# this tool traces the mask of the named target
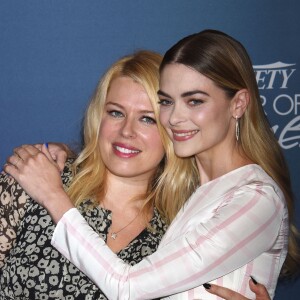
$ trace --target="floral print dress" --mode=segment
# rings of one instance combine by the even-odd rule
[[[55,226],[46,210],[31,199],[17,183],[14,179],[2,172],[0,176],[0,300],[37,299],[65,299],[69,300],[78,299],[107,299],[100,289],[85,275],[56,250],[50,243]],[[117,254],[121,258],[127,263],[133,265],[154,252],[166,230],[166,225],[155,208],[154,214],[149,227],[144,229],[134,240]],[[98,207],[91,207],[91,201],[87,200],[77,208],[93,229],[105,240],[111,224],[111,211]],[[71,178],[71,161],[68,161],[62,175],[63,183],[65,187],[69,185]]]

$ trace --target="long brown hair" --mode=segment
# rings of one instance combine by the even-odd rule
[[[166,52],[160,67],[160,72],[167,64],[174,63],[179,63],[188,66],[209,78],[225,92],[231,99],[240,89],[247,89],[250,96],[250,101],[245,113],[240,120],[240,132],[241,134],[239,142],[243,151],[250,160],[259,165],[271,176],[281,189],[285,197],[289,213],[290,227],[288,254],[281,273],[283,275],[291,275],[299,272],[300,266],[300,259],[297,239],[299,235],[293,223],[294,205],[289,171],[281,149],[268,121],[263,109],[254,72],[251,61],[247,52],[241,43],[229,36],[219,31],[211,30],[206,30],[199,33],[188,36],[181,40]]]

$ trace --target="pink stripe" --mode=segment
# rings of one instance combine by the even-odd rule
[[[195,192],[197,195],[197,201],[195,201],[194,205],[191,205],[188,210],[186,210],[184,214],[188,216],[190,216],[191,212],[194,210],[194,206],[198,207],[199,203],[200,203],[205,200],[207,196],[210,192],[219,182],[219,180],[217,179],[213,181],[215,182],[210,183],[210,185],[209,187],[204,189],[205,190],[200,193],[198,192],[201,191],[201,185]],[[193,198],[194,194],[190,197]]]
[[[249,278],[253,271],[253,262],[249,262],[247,265],[245,273],[245,275],[242,280],[241,290],[238,292],[244,295],[246,294],[246,290],[248,289],[248,284]],[[248,274],[249,276],[249,277],[247,276]]]
[[[195,298],[194,293],[194,289],[190,289],[189,291],[188,289],[188,300],[193,300]]]
[[[179,259],[183,256],[190,251],[190,247],[188,246],[185,247],[172,254],[167,257],[165,257],[158,261],[151,265],[153,266],[149,267],[146,267],[144,268],[131,273],[131,277],[134,278],[134,277],[138,277],[144,274],[144,273],[151,272],[152,269],[154,269],[162,267],[175,260]]]
[[[197,279],[208,271],[209,271],[213,268],[218,267],[219,263],[224,261],[224,258],[227,258],[234,254],[237,251],[234,249],[240,250],[240,244],[244,244],[242,240],[241,242],[228,252],[212,264],[208,266],[203,270],[179,282],[174,283],[160,290],[160,291],[165,292],[172,288],[176,288],[179,285],[183,285],[188,284],[196,279]],[[186,247],[176,252],[162,260],[154,264],[153,268],[158,268],[163,266],[174,260],[179,259],[179,260],[187,253],[195,251],[189,247]],[[232,216],[240,216],[241,211],[245,212],[251,208],[258,201],[255,199],[260,197],[260,194],[256,194],[254,198],[249,202],[250,203]],[[150,268],[145,268],[138,271],[131,275],[134,277],[139,276],[147,272],[151,272]],[[236,219],[232,217],[222,223],[224,224],[220,226],[222,229],[225,228],[225,224],[228,225]],[[207,240],[207,237],[202,237],[196,241],[198,246],[203,242]],[[213,236],[220,230],[215,230],[211,236]],[[228,222],[230,219],[230,223]]]
[[[213,188],[218,189],[218,185],[220,182],[222,186],[222,181],[224,178],[224,176],[226,180],[227,173],[226,175],[220,177],[215,179],[210,183],[208,188],[206,184],[204,187],[204,191],[202,191],[201,195],[200,193],[198,194],[196,189],[197,197],[197,201],[194,202],[194,205],[191,205],[188,210],[185,211],[185,215],[189,217],[191,216],[195,206],[198,207],[199,207],[199,203],[200,203],[206,199]],[[243,181],[254,173],[254,172],[251,168],[251,170],[242,176],[241,176],[239,181],[235,183],[236,187],[240,185],[241,181],[242,183]],[[198,191],[201,191],[202,187],[201,185],[198,189]],[[193,196],[194,195],[190,196],[193,197]]]
[[[258,201],[261,195],[262,194],[257,193],[251,201],[250,201],[238,211],[231,216],[222,223],[215,228],[212,229],[210,233],[211,238],[212,237],[217,234],[220,230],[222,230],[248,212]],[[203,237],[200,237],[196,243],[199,245],[204,241],[207,239],[203,239]]]
[[[150,272],[152,268],[156,268],[161,267],[179,258],[189,252],[194,251],[188,246],[185,247],[162,259],[153,264],[153,267],[147,267],[145,268],[132,273],[132,277],[137,277],[147,272]],[[251,208],[257,203],[258,199],[255,199],[256,197],[258,198],[261,196],[258,192],[255,196],[247,205],[237,212],[230,218],[226,220],[219,226],[216,228],[222,229],[229,225],[239,217],[240,217],[240,214],[246,212]],[[201,244],[201,242],[205,242],[208,238],[201,236],[196,242],[197,246]],[[220,230],[212,230],[211,234],[210,235],[211,237],[215,235]]]
[[[195,274],[191,275],[190,277],[186,278],[183,280],[172,284],[161,290],[164,291],[168,291],[169,289],[177,287],[179,285],[183,285],[188,284],[193,281],[198,279],[204,274],[210,271],[215,268],[227,258],[232,256],[236,251],[236,250],[240,250],[240,245],[244,245],[250,238],[250,236],[252,240],[255,236],[253,232],[247,239],[245,239],[235,246],[235,247],[218,259],[213,263],[209,265],[204,269]],[[248,204],[247,206],[249,210],[257,201],[254,198],[250,203],[252,203],[251,207],[250,208]],[[188,249],[186,246],[185,251],[186,253],[191,252],[195,251],[189,247]],[[198,239],[197,244],[200,245],[199,240],[202,242],[207,240],[207,238],[202,238]],[[214,236],[218,231],[216,231],[210,236]],[[244,207],[239,211],[245,211],[245,207]],[[230,218],[232,223],[236,219]],[[229,224],[226,220],[223,224]],[[240,214],[236,212],[235,216],[236,215],[240,216]],[[162,265],[157,266],[155,263],[155,267],[160,267]],[[180,259],[180,257],[176,257],[176,259]],[[222,229],[226,226],[221,226]],[[260,229],[256,230],[259,231]],[[142,269],[141,272],[143,271]]]
[[[86,239],[86,236],[83,236],[80,231],[77,230],[69,220],[62,219],[63,224],[67,227],[67,231],[71,233],[82,246],[87,252],[88,253],[95,258],[95,264],[102,266],[106,271],[106,273],[108,273],[112,275],[112,277],[118,279],[116,280],[125,281],[127,280],[122,279],[122,274],[116,274],[114,271],[113,273],[109,271],[110,269],[110,264],[104,258],[99,255],[96,249],[94,249],[94,245],[90,243],[88,239]],[[83,271],[87,269],[85,269],[80,263],[79,269]],[[82,227],[82,223],[79,223],[78,226],[80,228]],[[101,276],[103,276],[103,272],[100,272]],[[69,256],[64,255],[68,258]]]
[[[250,235],[239,243],[233,248],[221,257],[214,262],[214,263],[209,266],[208,266],[203,270],[196,274],[189,277],[190,278],[183,281],[184,282],[186,282],[186,280],[194,280],[198,278],[204,274],[205,273],[217,267],[221,263],[225,260],[230,257],[246,245],[257,236],[271,224],[276,216],[277,216],[277,211],[276,211],[267,222],[258,228]]]
[[[275,266],[278,266],[278,264],[276,264],[276,259],[273,255],[273,261],[274,261],[271,265],[271,271],[269,275],[268,281],[266,285],[266,287],[272,286],[271,285],[273,276],[275,272]]]
[[[221,277],[217,279],[217,285],[222,286],[224,286],[223,279],[222,277]],[[217,295],[217,299],[222,300],[224,299],[220,297],[218,296]]]
[[[278,214],[280,207],[281,206],[277,205],[274,214],[261,226],[257,228],[254,232],[247,237],[241,241],[233,248],[218,259],[212,264],[211,264],[204,269],[193,275],[179,282],[174,283],[160,290],[163,292],[166,292],[171,289],[176,287],[185,285],[195,281],[208,272],[216,268],[227,259],[233,255],[238,251],[241,251],[241,249],[256,237],[260,234],[271,224]],[[256,202],[257,204],[258,198],[262,195],[258,193],[249,203],[249,204],[244,207],[238,212],[233,215],[232,217],[225,221],[223,223],[220,227],[219,230],[215,230],[212,236],[216,234],[220,229],[223,229],[237,219],[233,217],[234,216],[239,217],[241,212],[246,213]],[[167,260],[159,262],[159,264],[155,264],[155,268],[163,265],[170,260],[168,258]],[[194,250],[190,248],[186,247],[182,250],[187,253]],[[206,240],[205,238],[200,238],[197,242],[198,246],[201,243]],[[176,259],[181,259],[180,255],[177,257],[175,252],[172,256]],[[139,274],[143,273],[143,270],[139,270]],[[182,251],[177,252],[181,253]]]

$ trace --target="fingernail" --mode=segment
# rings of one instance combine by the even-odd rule
[[[251,276],[250,276],[254,284],[257,285],[259,283]]]
[[[208,283],[206,283],[204,284],[203,285],[205,289],[210,289],[211,287],[212,286]]]
[[[45,143],[46,148],[48,149],[48,143]]]

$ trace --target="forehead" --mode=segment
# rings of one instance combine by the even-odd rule
[[[209,78],[197,71],[190,67],[177,63],[173,63],[165,66],[161,73],[160,78],[160,89],[164,91],[167,89],[175,89],[186,90],[186,91],[198,88],[210,88],[212,87],[217,88],[214,82]]]
[[[125,106],[131,104],[148,107],[152,107],[149,97],[144,87],[140,84],[133,80],[132,78],[123,76],[124,77],[118,77],[112,80],[107,94],[106,103],[110,103],[110,102],[123,104],[121,105]]]

